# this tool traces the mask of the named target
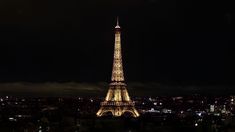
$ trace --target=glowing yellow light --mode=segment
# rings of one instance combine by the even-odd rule
[[[105,101],[101,102],[101,107],[97,113],[96,112],[97,116],[101,116],[105,114],[103,113],[111,112],[113,116],[120,116],[124,113],[127,112],[131,113],[133,117],[138,117],[139,115],[138,111],[136,110],[134,106],[134,102],[130,99],[128,92],[126,89],[126,85],[124,82],[124,75],[122,63],[121,44],[121,38],[120,27],[117,22],[115,37],[114,55],[113,62],[113,67],[111,81],[109,89],[105,99]]]

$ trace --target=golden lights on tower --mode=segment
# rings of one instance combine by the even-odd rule
[[[104,115],[109,112],[111,112],[113,116],[120,116],[124,114],[125,112],[129,112],[134,117],[138,117],[139,115],[138,111],[136,110],[134,106],[134,102],[130,99],[128,92],[126,88],[126,84],[124,82],[124,75],[122,62],[121,45],[121,27],[119,26],[119,22],[117,18],[117,24],[115,27],[115,38],[114,53],[113,64],[112,73],[111,82],[109,85],[109,89],[105,99],[102,103],[101,101],[101,107],[97,113],[98,118],[99,117]]]

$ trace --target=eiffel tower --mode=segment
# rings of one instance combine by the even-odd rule
[[[100,104],[101,106],[97,113],[95,114],[99,117],[105,115],[110,112],[112,113],[112,115],[117,117],[122,115],[126,112],[128,112],[134,117],[138,117],[139,115],[138,111],[136,110],[134,106],[134,102],[130,99],[127,89],[127,86],[124,81],[124,77],[122,61],[121,46],[121,27],[120,29],[118,18],[117,19],[117,24],[115,27],[115,41],[114,52],[113,67],[112,72],[111,83],[109,84],[109,88],[108,92],[104,101]]]

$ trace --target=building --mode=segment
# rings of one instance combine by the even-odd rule
[[[104,101],[100,104],[101,106],[98,112],[97,111],[97,115],[98,117],[109,114],[110,113],[114,116],[121,116],[125,113],[129,113],[134,117],[138,117],[139,115],[138,111],[136,109],[135,110],[134,103],[130,98],[127,90],[127,86],[125,82],[124,81],[124,75],[122,62],[121,45],[121,27],[119,26],[119,22],[117,18],[117,24],[115,27],[115,39],[114,52],[113,67],[112,72],[111,83],[109,84],[109,88],[108,92]]]

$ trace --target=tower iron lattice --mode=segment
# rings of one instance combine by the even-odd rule
[[[121,116],[126,112],[130,113],[133,117],[138,117],[139,115],[138,111],[135,108],[134,103],[130,98],[127,90],[127,86],[125,82],[124,81],[124,75],[122,62],[121,45],[121,27],[119,26],[119,22],[117,17],[117,23],[115,27],[115,38],[114,53],[113,64],[112,73],[111,82],[109,85],[109,89],[104,101],[100,103],[100,108],[96,114],[98,117],[103,116],[110,112],[111,112],[112,115],[117,117],[120,116]]]

